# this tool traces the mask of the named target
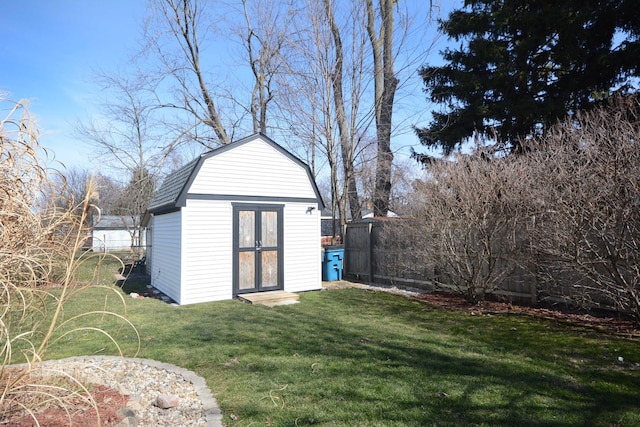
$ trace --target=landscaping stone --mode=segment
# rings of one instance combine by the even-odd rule
[[[159,394],[156,398],[155,402],[155,406],[156,406],[162,409],[167,409],[172,408],[178,406],[179,402],[179,398],[177,395],[165,394]]]

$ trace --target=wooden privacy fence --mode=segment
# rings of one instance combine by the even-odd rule
[[[344,240],[345,246],[343,273],[345,277],[368,283],[374,283],[399,284],[433,290],[433,269],[420,265],[419,260],[407,260],[406,254],[401,254],[393,248],[386,246],[380,237],[386,220],[367,219],[347,224]],[[407,269],[401,267],[412,261],[413,268]]]
[[[373,228],[379,229],[380,225],[376,222],[371,221],[361,222],[354,222],[347,224],[344,240],[345,251],[343,263],[343,276],[367,282],[373,282],[373,258],[372,253],[374,246],[372,240],[374,237]]]
[[[406,286],[427,290],[444,289],[454,290],[445,267],[441,265],[433,265],[420,254],[418,250],[412,250],[412,243],[404,240],[408,236],[402,236],[390,229],[390,233],[384,233],[385,227],[393,227],[394,219],[367,219],[347,224],[344,239],[343,278],[362,282]],[[510,270],[508,275],[496,286],[489,290],[490,294],[510,300],[535,304],[540,301],[559,303],[571,303],[588,301],[587,306],[613,309],[613,301],[597,290],[596,283],[578,275],[572,270],[556,271],[539,271],[535,268],[514,267],[508,260],[498,260],[497,268]],[[423,236],[409,236],[419,244],[428,244]]]
[[[418,253],[413,252],[405,247],[399,248],[404,242],[387,242],[383,237],[383,229],[393,223],[393,219],[367,219],[347,224],[344,239],[344,255],[343,274],[345,278],[368,283],[375,283],[413,287],[431,291],[436,289],[436,282],[439,289],[446,288],[447,278],[447,273],[441,269],[425,262]],[[536,303],[538,298],[536,278],[523,268],[516,268],[500,285],[492,294],[512,300],[516,300]]]

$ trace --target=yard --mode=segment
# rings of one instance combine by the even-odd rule
[[[175,307],[155,299],[127,299],[127,316],[137,328],[142,341],[139,357],[154,359],[182,366],[205,378],[222,409],[227,426],[271,425],[280,426],[322,425],[327,426],[371,426],[482,425],[627,426],[640,425],[640,350],[637,339],[621,337],[584,327],[518,314],[491,314],[438,308],[427,303],[398,296],[353,289],[301,293],[301,304],[269,308],[230,301]],[[60,358],[74,355],[115,354],[115,347],[94,333],[67,339],[49,353],[47,358]],[[67,309],[67,316],[80,309],[84,311],[118,305],[113,295],[97,289],[85,294]],[[102,324],[117,337],[129,357],[136,349],[135,335],[125,326]],[[142,284],[133,282],[125,286],[126,292]],[[116,266],[106,266],[104,280],[109,283],[109,269]]]

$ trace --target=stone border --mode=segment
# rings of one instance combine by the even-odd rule
[[[116,360],[147,365],[153,368],[165,370],[182,376],[184,380],[193,384],[197,395],[203,406],[205,422],[205,427],[222,427],[222,414],[216,400],[207,386],[204,378],[197,375],[192,371],[186,369],[175,365],[150,359],[132,358],[113,356],[95,355],[97,356],[76,356],[63,359],[47,360],[42,361],[43,364],[50,364],[70,362],[81,362],[95,360]]]

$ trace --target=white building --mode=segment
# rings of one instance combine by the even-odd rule
[[[152,285],[180,304],[186,304],[231,299],[241,294],[277,290],[295,292],[321,289],[320,213],[324,205],[311,172],[306,164],[264,135],[256,134],[202,155],[186,165],[167,176],[150,205],[145,222],[148,228],[147,267]]]
[[[91,230],[91,247],[93,251],[102,251],[127,250],[132,248],[132,236],[134,224],[132,217],[122,216],[94,216],[94,223]],[[140,242],[144,243],[145,239],[144,230],[141,230],[142,234]]]

